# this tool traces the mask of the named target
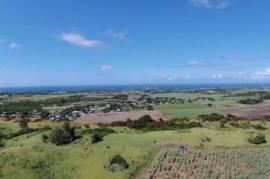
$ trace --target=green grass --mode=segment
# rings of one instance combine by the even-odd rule
[[[218,113],[218,112],[215,107],[210,107],[206,105],[208,104],[201,104],[188,103],[184,104],[170,104],[158,105],[154,107],[155,109],[159,110],[164,113],[166,117],[170,119],[178,117],[193,117],[201,114],[205,114]]]
[[[251,132],[259,132],[254,129],[250,129],[246,130],[229,127],[224,129],[220,129],[213,124],[209,124],[202,128],[195,128],[188,130],[160,131],[150,132],[142,132],[120,127],[114,129],[118,132],[104,137],[104,141],[94,144],[90,144],[90,135],[85,135],[75,141],[71,144],[64,146],[56,146],[50,143],[42,143],[41,137],[42,133],[36,132],[24,135],[5,141],[5,147],[0,148],[0,178],[34,178],[74,178],[83,179],[100,178],[104,179],[109,178],[121,179],[128,178],[136,173],[149,159],[155,150],[163,146],[175,144],[185,144],[196,147],[200,147],[202,143],[200,138],[207,136],[211,138],[211,142],[204,144],[205,147],[210,146],[235,147],[251,147],[256,146],[247,142],[247,139]],[[110,172],[106,168],[111,158],[116,154],[120,154],[126,159],[130,166],[128,169],[121,172]],[[29,127],[38,128],[47,125],[54,127],[61,125],[61,123],[43,122],[29,123]],[[0,122],[1,126],[3,126],[10,132],[18,130],[18,123],[12,122]],[[266,134],[267,140],[270,140],[270,135],[269,130],[262,132]],[[267,146],[270,144],[264,144],[263,146]]]
[[[181,130],[146,132],[137,131],[120,127],[115,129],[116,133],[105,136],[103,141],[96,144],[91,144],[90,139],[90,135],[84,135],[70,144],[65,146],[56,146],[50,143],[43,143],[41,139],[41,135],[50,131],[37,131],[4,141],[5,147],[0,148],[0,178],[8,179],[27,178],[32,179],[59,178],[94,179],[98,178],[107,179],[123,179],[131,177],[139,171],[151,158],[155,151],[166,146],[171,146],[179,144],[187,144],[191,148],[209,149],[213,148],[236,148],[240,150],[247,148],[259,147],[249,143],[247,139],[252,135],[262,133],[266,135],[267,144],[258,145],[265,150],[269,149],[270,137],[270,121],[262,124],[269,129],[262,131],[253,128],[245,129],[235,128],[226,123],[226,128],[220,128],[218,122],[209,123],[205,121],[203,128],[197,128]],[[208,114],[218,112],[219,107],[230,106],[241,106],[237,102],[239,98],[231,97],[224,97],[224,94],[209,94],[185,92],[179,92],[175,93],[155,93],[151,96],[162,96],[194,99],[198,97],[212,97],[217,100],[213,102],[200,100],[193,103],[156,105],[154,108],[164,112],[167,118],[184,117],[191,117],[203,114]],[[129,168],[120,172],[111,172],[107,170],[107,166],[111,158],[118,153],[125,158],[129,164]],[[5,134],[14,133],[20,130],[18,123],[9,121],[0,121],[0,129]],[[26,100],[24,99],[38,100],[74,94],[51,94],[47,96],[40,95],[15,97],[11,100]],[[63,123],[45,121],[28,123],[30,128],[42,128],[43,126],[58,127]],[[202,142],[203,137],[208,137],[212,140],[208,142]],[[95,96],[96,94],[88,93],[84,95]],[[262,122],[250,122],[254,125]],[[208,102],[212,104],[212,107],[207,106]],[[78,128],[76,133],[83,129]],[[98,127],[91,125],[91,128]],[[241,90],[236,91],[241,93]]]

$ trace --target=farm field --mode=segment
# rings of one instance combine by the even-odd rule
[[[252,119],[270,115],[270,103],[268,102],[263,104],[258,104],[250,106],[234,107],[221,108],[218,110],[224,113],[229,113],[246,118]]]
[[[122,112],[109,113],[105,114],[104,113],[88,114],[84,116],[81,117],[74,122],[79,123],[87,123],[92,124],[100,122],[107,123],[109,123],[115,121],[126,121],[127,119],[134,120],[135,120],[145,115],[150,115],[154,120],[158,120],[161,118],[165,120],[166,120],[165,116],[159,111],[151,110],[153,111],[139,110],[141,111]]]
[[[216,178],[224,179],[229,178],[269,178],[270,174],[270,155],[269,150],[263,149],[212,149],[204,150],[192,149],[184,152],[182,151],[178,151],[174,148],[167,148],[160,151],[151,163],[149,167],[146,171],[142,176],[142,178],[153,178],[168,178],[172,179],[181,178],[201,178],[199,179]]]

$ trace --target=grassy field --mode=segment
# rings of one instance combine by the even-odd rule
[[[5,141],[5,147],[0,148],[0,178],[68,178],[80,178],[84,179],[93,178],[113,178],[117,179],[122,178],[128,178],[134,175],[151,157],[156,151],[165,146],[171,145],[184,144],[194,147],[201,147],[205,148],[213,146],[226,147],[252,147],[256,146],[247,142],[248,136],[254,133],[262,133],[254,129],[241,129],[230,127],[223,129],[218,128],[213,122],[202,128],[195,128],[187,130],[160,131],[152,132],[142,132],[124,128],[114,128],[118,133],[107,135],[102,142],[95,144],[90,144],[90,135],[86,134],[69,145],[63,146],[56,146],[51,143],[43,143],[41,139],[41,135],[50,131],[39,132],[38,131],[16,137]],[[116,154],[120,154],[126,159],[130,166],[128,169],[121,172],[110,172],[107,168],[109,160]],[[15,132],[19,130],[18,123],[14,122],[5,122],[1,121],[1,127],[5,129],[6,133]],[[46,125],[47,126],[55,127],[61,125],[61,123],[43,122],[29,123],[31,128],[39,128]],[[202,143],[201,139],[206,136],[211,138],[211,141],[207,143]],[[270,130],[263,131],[266,136],[267,140],[270,140]],[[83,128],[76,128],[76,132],[79,133]],[[268,147],[268,144],[263,144],[262,147]]]
[[[209,114],[213,113],[218,112],[215,107],[210,107],[205,104],[197,104],[191,103],[193,104],[170,104],[158,105],[154,107],[155,109],[159,110],[164,113],[166,117],[170,119],[178,117],[193,117],[202,114]]]
[[[39,122],[28,122],[30,128],[35,129],[32,132],[3,140],[4,146],[0,148],[0,178],[9,179],[27,178],[34,179],[62,178],[91,179],[101,178],[104,179],[120,179],[133,178],[144,176],[148,177],[152,176],[158,178],[159,175],[169,178],[174,178],[174,176],[183,176],[191,171],[187,171],[189,167],[199,169],[191,176],[208,176],[215,177],[222,167],[226,168],[227,173],[232,173],[232,177],[235,176],[245,178],[245,172],[251,176],[253,176],[255,170],[248,164],[244,164],[256,157],[263,160],[257,162],[256,166],[261,174],[255,175],[259,178],[265,178],[265,171],[269,169],[269,155],[270,127],[270,122],[254,121],[249,122],[245,121],[240,122],[238,127],[234,126],[229,122],[225,123],[225,127],[221,127],[220,122],[202,122],[203,127],[199,128],[166,130],[166,131],[143,132],[142,130],[135,130],[123,127],[114,127],[115,132],[104,137],[103,141],[93,144],[91,142],[91,135],[82,133],[87,127],[84,125],[72,123],[78,138],[70,144],[62,146],[57,146],[50,142],[44,143],[42,140],[42,134],[49,134],[53,128],[62,126],[63,123],[44,120]],[[193,100],[182,104],[167,104],[155,105],[154,108],[162,112],[170,119],[180,117],[190,117],[192,122],[195,118],[194,117],[202,114],[221,113],[219,108],[229,107],[246,106],[238,103],[238,99],[247,98],[246,96],[235,97],[234,94],[247,92],[247,90],[237,90],[226,94],[222,93],[204,92],[185,92],[185,91],[162,93],[151,93],[151,97],[175,97]],[[171,153],[172,158],[182,157],[188,162],[192,157],[202,161],[201,155],[207,157],[207,162],[196,163],[192,162],[180,166],[182,173],[177,172],[174,167],[178,168],[177,164],[172,166],[171,173],[158,166],[158,172],[153,173],[157,166],[155,161],[161,160],[159,157],[163,155],[164,151]],[[129,163],[129,168],[122,171],[112,172],[108,170],[108,165],[111,159],[117,154],[121,155]],[[69,94],[30,95],[12,96],[9,100],[14,101],[27,100],[31,100],[35,101],[58,97],[65,97],[75,94]],[[18,122],[6,121],[0,121],[0,127],[1,133],[7,136],[13,136],[9,134],[18,133],[21,129]],[[249,137],[264,133],[267,143],[258,145],[252,144],[248,141]],[[178,144],[186,144],[191,152],[186,155],[173,155]],[[234,159],[240,156],[239,160],[232,160],[232,163],[220,164],[219,159],[223,157],[230,159]],[[266,130],[260,130],[253,127],[256,123],[267,128]],[[200,97],[205,97],[214,98],[214,101],[199,99],[195,99]],[[83,95],[95,97],[95,93],[80,93]],[[213,165],[212,169],[206,167],[209,163],[208,161],[213,161],[210,166]],[[100,96],[111,96],[112,94],[101,93]],[[96,101],[82,101],[82,104],[91,103]],[[242,166],[234,172],[234,166]],[[97,125],[90,125],[91,129],[97,128]],[[169,163],[170,159],[166,159],[164,165]],[[133,91],[132,94],[137,95],[138,91]],[[209,173],[213,168],[215,171],[210,175]],[[223,178],[230,178],[226,175],[222,175]],[[249,170],[243,170],[249,166]],[[214,167],[217,163],[218,169]],[[140,91],[140,95],[145,93]]]

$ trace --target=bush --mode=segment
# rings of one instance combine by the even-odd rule
[[[43,134],[42,137],[42,141],[43,143],[47,143],[49,139],[49,136],[45,134]]]
[[[21,130],[26,131],[28,131],[29,130],[28,123],[26,120],[23,120],[19,122],[19,127],[20,125]]]
[[[206,136],[207,137],[202,137],[201,140],[201,142],[211,142],[212,141],[210,137]]]
[[[154,110],[153,106],[149,105],[146,107],[146,110]]]
[[[225,125],[227,121],[225,120],[227,119],[224,119],[220,120],[219,124],[220,122],[220,128],[225,128],[226,126]]]
[[[123,157],[119,155],[115,155],[110,162],[108,168],[111,171],[120,171],[128,168],[129,166],[127,162]]]
[[[199,115],[198,118],[199,119],[203,121],[218,121],[225,118],[223,115],[217,113],[213,113],[211,114],[207,114]]]
[[[237,101],[241,104],[246,104],[250,105],[262,103],[263,101],[263,99],[256,99],[246,98],[248,99],[244,99]]]
[[[138,128],[136,129],[145,127],[150,123],[155,121],[151,118],[151,116],[150,115],[145,115],[143,116],[137,120],[133,121],[131,120],[127,120],[127,126],[130,128]]]
[[[258,130],[264,130],[268,129],[260,124],[256,124],[258,125],[252,125],[252,127]]]
[[[74,128],[71,128],[69,123],[65,122],[62,128],[63,129],[57,128],[56,128],[51,132],[50,137],[51,142],[57,145],[61,145],[68,144],[74,141],[76,137],[75,138],[75,133]]]
[[[266,143],[266,139],[264,134],[260,134],[254,137],[249,138],[248,141],[253,144],[258,144],[256,145]]]
[[[91,137],[91,142],[92,144],[97,143],[101,141],[103,141],[103,137],[102,133],[98,132],[94,132]]]
[[[4,137],[4,136],[1,132],[0,130],[0,147],[4,147],[4,143],[2,141]]]

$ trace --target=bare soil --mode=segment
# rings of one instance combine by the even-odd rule
[[[220,108],[219,111],[224,112],[228,114],[232,114],[237,116],[242,117],[249,119],[256,119],[261,117],[268,116],[270,115],[270,104],[268,103],[266,104],[258,104],[241,107],[234,107]]]
[[[124,112],[104,113],[100,113],[88,114],[84,116],[81,117],[74,122],[77,123],[101,123],[99,122],[105,123],[109,123],[115,121],[125,121],[128,119],[135,120],[145,115],[149,115],[155,120],[159,120],[161,117],[163,120],[167,120],[164,117],[163,113],[157,110],[150,111],[144,110],[140,111],[136,111]]]

